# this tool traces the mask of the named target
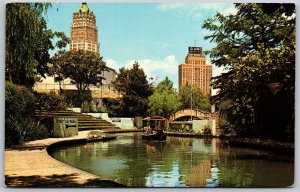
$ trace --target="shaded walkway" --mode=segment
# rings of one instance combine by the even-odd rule
[[[25,143],[24,145],[5,150],[4,159],[4,163],[5,185],[8,187],[122,187],[123,185],[116,183],[100,177],[75,168],[56,160],[49,156],[46,150],[46,147],[52,144],[61,141],[68,140],[72,141],[85,139],[89,131],[81,131],[78,136],[67,138],[50,138],[42,140],[38,140]]]
[[[56,187],[105,187],[109,188],[114,187],[123,187],[123,185],[119,185],[114,182],[106,180],[100,179],[86,179],[86,181],[82,182],[78,182],[78,178],[80,178],[80,174],[53,174],[55,175],[41,176],[37,175],[27,176],[5,176],[5,182],[6,186],[23,187],[47,187],[51,188]]]

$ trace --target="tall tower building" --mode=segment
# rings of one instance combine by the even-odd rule
[[[189,47],[188,54],[185,59],[185,63],[179,65],[179,91],[184,86],[188,85],[192,85],[196,87],[202,91],[205,95],[211,95],[211,88],[210,83],[211,85],[212,69],[212,65],[210,64],[206,64],[206,59],[203,53],[202,52],[202,48],[200,47]]]
[[[73,13],[73,21],[71,27],[71,39],[70,50],[79,50],[79,49],[98,53],[100,55],[99,45],[98,40],[96,21],[95,15],[90,10],[86,3],[82,3],[82,4],[78,9],[77,11]]]
[[[86,3],[82,3],[82,4],[73,15],[73,21],[71,25],[71,41],[69,49],[72,50],[82,50],[94,52],[100,55],[100,49],[99,51],[100,44],[98,43],[98,39],[96,23],[96,18],[92,11],[89,8]],[[119,93],[113,89],[112,81],[116,80],[117,73],[114,69],[110,69],[107,65],[108,69],[107,71],[103,71],[101,75],[106,79],[102,81],[103,84],[100,88],[95,86],[91,86],[89,87],[91,94],[93,98],[102,102],[102,98],[116,98],[120,97]],[[34,89],[38,92],[48,92],[53,91],[58,93],[61,89],[64,90],[64,93],[77,91],[77,87],[70,82],[70,79],[64,79],[61,84],[55,81],[53,76],[47,76],[46,78],[42,78],[40,82],[36,82]]]

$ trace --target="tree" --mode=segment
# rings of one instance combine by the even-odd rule
[[[153,92],[151,85],[147,82],[147,77],[144,72],[143,69],[139,68],[139,65],[136,61],[130,69],[121,68],[119,73],[116,79],[113,83],[115,88],[122,96],[120,100],[118,110],[119,108],[119,115],[131,117],[132,116],[145,116],[147,111],[147,99]]]
[[[49,62],[50,58],[48,51],[56,47],[60,49],[66,46],[69,40],[62,32],[53,32],[47,28],[46,22],[43,15],[52,4],[46,3],[8,3],[6,9],[6,52],[5,50],[6,64],[6,80],[15,83],[28,86],[32,86],[34,84],[37,75],[44,76],[48,71],[47,63]],[[55,45],[51,44],[54,37],[59,38]]]
[[[174,89],[173,87],[173,83],[166,77],[164,81],[160,82],[155,89],[153,95],[150,96],[148,100],[148,107],[149,105],[148,113],[152,116],[156,115],[161,116],[163,116],[167,118],[173,113],[180,109],[181,105],[180,98],[178,94]]]
[[[60,80],[69,78],[71,81],[71,83],[76,85],[79,96],[83,91],[88,90],[90,85],[99,86],[101,85],[103,80],[102,73],[105,70],[107,70],[105,62],[96,53],[82,50],[76,51],[67,51],[69,52],[61,51],[59,52],[52,57],[53,69],[54,73],[58,76]]]
[[[192,102],[192,109],[198,109],[208,111],[210,111],[210,104],[208,96],[206,96],[197,88],[193,86],[189,85],[185,86],[180,90],[180,96],[182,104],[182,109],[191,108],[191,100]]]
[[[208,52],[212,59],[212,63],[218,66],[225,66],[229,71],[213,79],[213,87],[220,89],[219,94],[213,98],[214,102],[230,101],[231,104],[226,111],[229,123],[235,127],[236,131],[241,134],[279,139],[292,140],[294,133],[294,108],[295,78],[295,4],[234,4],[238,11],[236,14],[232,14],[225,16],[219,13],[205,21],[202,27],[214,32],[205,38],[217,43],[217,46]]]

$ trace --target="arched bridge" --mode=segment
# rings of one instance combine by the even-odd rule
[[[187,116],[191,116],[196,117],[203,120],[214,120],[218,121],[218,114],[216,113],[211,113],[204,111],[188,109],[184,109],[184,110],[177,111],[177,112],[171,115],[170,115],[169,119],[169,123],[181,117]]]

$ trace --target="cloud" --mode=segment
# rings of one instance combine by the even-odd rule
[[[109,59],[105,60],[107,66],[112,68],[116,70],[117,72],[122,67],[128,68],[132,68],[132,67],[136,60],[138,62],[140,66],[144,71],[148,78],[152,77],[154,82],[158,83],[164,79],[164,77],[168,76],[173,82],[174,83],[174,87],[178,85],[177,84],[175,85],[177,82],[178,66],[179,64],[174,55],[170,55],[162,59],[150,59],[132,60],[128,60],[124,63],[126,64],[121,64],[116,61],[112,59]]]
[[[221,12],[222,14],[227,15],[232,14],[236,14],[237,13],[237,9],[232,5],[233,6],[230,6],[226,8],[225,9],[225,10]]]
[[[118,72],[120,68],[124,67],[116,61],[112,59],[106,59],[105,62],[106,62],[106,66],[107,66],[114,69]]]
[[[221,67],[213,66],[212,76],[215,77],[221,75],[223,73],[227,73],[229,70],[224,67]]]
[[[223,73],[227,73],[229,70],[224,67],[221,67],[213,66],[212,77],[215,77],[221,75]],[[212,96],[217,95],[219,90],[220,89],[212,89]]]
[[[157,7],[157,9],[162,11],[171,10],[180,9],[186,7],[186,4],[178,3],[169,3],[165,4],[159,4]]]
[[[185,3],[187,4],[179,3],[167,3],[163,4],[159,4],[156,8],[161,11],[163,12],[170,11],[176,11],[179,15],[183,15],[197,19],[203,18],[205,11],[212,11],[219,12],[225,15],[231,14],[235,14],[237,11],[232,3],[231,4],[227,3]]]
[[[173,75],[177,74],[178,70],[178,63],[175,56],[174,55],[170,55],[163,59],[154,60],[150,59],[146,59],[138,60],[137,61],[142,69],[143,68],[145,72],[148,77],[154,77],[158,76],[163,73],[168,75]],[[126,67],[132,67],[132,64],[136,61],[134,60],[130,60],[126,62]]]

